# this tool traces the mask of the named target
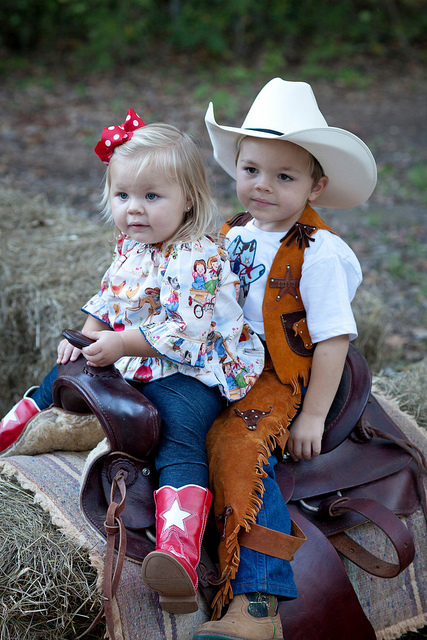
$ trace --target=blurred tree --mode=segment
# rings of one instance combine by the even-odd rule
[[[424,53],[427,18],[424,0],[342,0],[335,2],[327,0],[230,0],[226,3],[221,0],[2,0],[0,7],[0,47],[7,52],[35,56],[47,51],[72,52],[77,57],[102,66],[136,60],[149,50],[166,46],[177,52],[192,52],[225,60],[233,59],[240,63],[249,62],[266,51],[294,62],[317,54],[320,60],[358,53],[380,56],[392,52],[409,58]]]

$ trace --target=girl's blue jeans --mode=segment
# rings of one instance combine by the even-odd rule
[[[132,385],[144,394],[158,409],[161,417],[161,438],[155,454],[155,463],[159,476],[159,486],[171,485],[176,488],[189,484],[195,484],[204,487],[208,487],[208,468],[206,452],[206,436],[208,431],[224,404],[218,387],[208,387],[196,379],[177,372],[177,374],[147,383],[133,381]],[[43,380],[40,386],[31,396],[41,411],[52,404],[52,388],[57,375],[56,365]]]
[[[147,383],[132,382],[158,409],[162,419],[161,438],[155,457],[155,463],[159,476],[159,486],[171,485],[176,488],[189,484],[195,484],[204,487],[208,487],[208,470],[205,441],[207,433],[218,414],[224,406],[224,401],[217,387],[208,387],[194,378],[177,373],[172,376]],[[234,594],[239,594],[257,591],[290,598],[297,597],[297,592],[293,579],[293,573],[289,562],[253,551],[241,546],[239,570],[232,584]],[[278,460],[272,455],[265,469],[268,475],[263,481],[265,488],[262,506],[257,517],[257,524],[285,533],[290,534],[290,516],[275,479],[274,467]],[[58,374],[56,365],[42,382],[40,386],[31,396],[41,411],[52,404],[52,385]]]

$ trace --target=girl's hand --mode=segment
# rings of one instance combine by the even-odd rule
[[[324,420],[318,416],[305,413],[303,409],[300,414],[295,419],[292,424],[290,431],[290,436],[287,443],[287,449],[291,457],[295,461],[304,460],[308,460],[320,454],[321,448],[321,441],[324,430]]]
[[[85,356],[89,365],[94,366],[105,366],[113,364],[124,355],[124,346],[120,332],[114,332],[109,330],[103,331],[85,331],[84,329],[83,334],[95,340],[95,342],[82,350],[83,355]]]
[[[57,350],[58,355],[57,360],[57,364],[65,364],[69,361],[75,361],[79,356],[82,352],[81,350],[77,348],[72,345],[64,338],[59,344]]]

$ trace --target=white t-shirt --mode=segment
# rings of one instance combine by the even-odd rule
[[[361,267],[355,254],[343,240],[326,230],[319,230],[313,235],[314,240],[304,251],[304,259],[300,283],[300,293],[307,316],[307,325],[312,341],[316,343],[336,336],[348,334],[351,341],[357,337],[357,327],[351,307],[351,302],[362,279]],[[227,247],[234,272],[239,275],[242,289],[240,299],[244,312],[245,320],[254,331],[264,339],[264,327],[262,313],[262,303],[267,280],[273,260],[280,246],[280,241],[284,236],[284,232],[267,232],[256,228],[252,219],[243,227],[234,227],[227,233]]]

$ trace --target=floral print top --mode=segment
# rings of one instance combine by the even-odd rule
[[[159,357],[123,357],[114,364],[125,378],[147,382],[180,372],[198,379],[208,386],[219,386],[223,395],[234,401],[244,396],[260,375],[264,362],[263,346],[257,335],[244,324],[242,310],[237,301],[239,286],[239,279],[232,271],[225,251],[207,237],[197,241],[176,245],[166,251],[162,245],[141,244],[125,235],[116,246],[111,264],[103,278],[100,292],[90,299],[82,310],[98,318],[115,331],[138,328],[149,344],[159,353]]]

